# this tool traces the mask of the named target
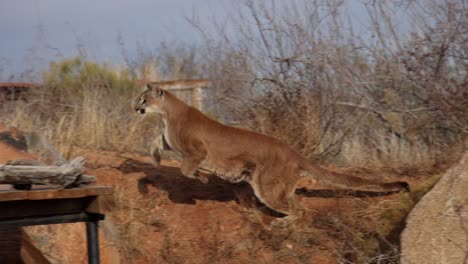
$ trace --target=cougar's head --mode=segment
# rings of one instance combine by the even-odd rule
[[[135,111],[143,115],[147,113],[151,113],[154,112],[162,114],[163,113],[164,91],[158,87],[150,84],[146,84],[145,87],[146,89],[137,99],[134,106]]]

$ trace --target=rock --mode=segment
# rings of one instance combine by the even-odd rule
[[[425,195],[410,213],[407,219],[406,227],[402,234],[401,244],[402,255],[401,260],[403,264],[417,264],[415,263],[436,264],[464,264],[468,263],[468,153],[466,153],[457,165],[448,170],[434,187],[434,188]]]

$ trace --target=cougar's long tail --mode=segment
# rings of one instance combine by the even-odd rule
[[[309,176],[315,178],[319,182],[332,185],[337,187],[344,188],[350,188],[358,190],[366,191],[385,192],[391,192],[404,190],[405,191],[411,191],[408,183],[403,181],[391,182],[379,182],[374,180],[366,179],[346,174],[329,171],[317,165],[312,164],[311,162],[303,157],[299,157],[300,163],[299,165],[302,170],[306,172],[305,176]]]

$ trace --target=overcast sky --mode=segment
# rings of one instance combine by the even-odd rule
[[[136,42],[142,43],[146,47],[156,47],[163,41],[169,43],[182,42],[191,43],[200,41],[200,35],[187,21],[187,17],[197,16],[201,22],[208,23],[214,19],[222,20],[232,15],[233,2],[240,0],[0,0],[0,80],[5,79],[11,74],[18,74],[26,69],[43,67],[48,65],[49,61],[78,55],[78,45],[84,45],[88,56],[92,59],[99,61],[107,60],[115,64],[121,63],[123,59],[119,40],[119,35],[129,52],[136,52]],[[347,8],[354,12],[353,17],[358,20],[365,16],[364,10],[356,7],[358,5],[347,3],[360,2],[346,0]]]
[[[217,14],[219,18],[229,12],[226,6],[230,0],[74,0],[0,0],[0,62],[3,75],[21,72],[30,61],[32,56],[41,57],[44,61],[49,61],[61,56],[68,57],[78,54],[78,44],[85,44],[90,57],[99,60],[107,59],[115,63],[122,59],[118,40],[120,34],[126,47],[131,51],[135,50],[136,42],[157,46],[163,41],[170,43],[176,41],[191,42],[200,40],[199,36],[185,19],[195,14],[200,17],[212,17]]]

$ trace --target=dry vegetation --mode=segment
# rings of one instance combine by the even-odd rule
[[[217,86],[211,91],[209,115],[271,135],[286,141],[309,158],[320,159],[342,165],[368,167],[389,167],[401,169],[431,168],[452,161],[463,149],[463,141],[467,133],[466,42],[467,37],[466,10],[463,1],[439,1],[425,0],[406,3],[377,1],[365,4],[371,21],[367,34],[356,34],[342,1],[336,1],[325,4],[321,1],[298,1],[276,6],[271,2],[246,1],[239,7],[244,10],[232,24],[237,34],[229,34],[222,29],[210,35],[194,22],[204,33],[206,43],[200,47],[169,46],[163,43],[156,49],[140,47],[136,57],[129,58],[122,43],[122,49],[128,66],[127,70],[117,72],[107,65],[99,65],[80,57],[54,63],[43,73],[44,87],[33,92],[26,102],[2,104],[2,120],[27,130],[40,128],[64,151],[74,145],[88,148],[136,151],[145,151],[146,145],[139,137],[144,133],[155,133],[131,111],[132,98],[140,90],[134,83],[135,79],[176,79],[210,77]],[[407,14],[410,34],[402,34],[393,13]]]
[[[75,146],[93,149],[107,149],[121,151],[143,151],[146,143],[141,136],[145,133],[151,133],[157,131],[157,127],[150,127],[131,111],[132,99],[140,91],[133,79],[125,72],[117,73],[113,71],[106,65],[100,65],[78,58],[66,59],[56,63],[51,63],[50,68],[43,73],[44,85],[31,91],[26,101],[5,102],[2,106],[2,121],[13,126],[16,126],[26,131],[39,131],[50,139],[62,153],[68,156]]]
[[[209,74],[217,83],[220,103],[235,114],[235,119],[244,121],[246,126],[281,138],[310,158],[323,158],[346,165],[403,168],[428,168],[448,162],[462,150],[467,130],[466,100],[468,96],[466,76],[467,56],[467,30],[466,7],[463,1],[429,1],[371,1],[365,5],[371,20],[364,34],[356,33],[343,1],[294,1],[289,4],[247,1],[243,8],[249,15],[240,16],[236,24],[236,33],[233,37],[226,32],[221,42],[207,37],[207,44],[211,50]],[[401,19],[407,19],[408,34],[401,34]]]
[[[435,183],[440,179],[441,175],[433,175],[412,188],[411,193],[402,193],[391,199],[382,199],[378,200],[365,198],[354,198],[352,202],[352,209],[346,213],[340,212],[340,207],[339,209],[322,214],[318,218],[319,226],[326,229],[329,235],[335,238],[337,242],[337,256],[342,263],[400,263],[400,235],[405,226],[405,221],[406,217],[411,210],[422,197],[426,193],[431,190]]]
[[[53,64],[43,73],[44,87],[31,92],[26,101],[2,103],[0,121],[27,130],[40,130],[67,156],[76,146],[92,149],[137,152],[146,152],[150,143],[144,138],[158,133],[159,128],[135,115],[131,108],[132,99],[139,90],[134,81],[138,78],[174,79],[208,77],[214,81],[209,112],[213,116],[284,140],[307,157],[340,166],[369,167],[380,171],[389,168],[400,173],[430,172],[454,161],[466,148],[465,141],[468,130],[467,46],[468,32],[467,8],[464,0],[372,1],[363,2],[371,21],[365,34],[356,33],[345,9],[344,1],[294,1],[276,6],[274,1],[244,1],[240,8],[243,12],[233,21],[235,35],[219,27],[215,34],[196,22],[191,22],[204,34],[206,42],[200,47],[169,47],[163,44],[154,52],[141,49],[136,58],[126,58],[128,70],[118,73],[106,65],[99,65],[82,58],[66,59]],[[338,242],[338,254],[342,263],[398,263],[398,232],[408,211],[429,187],[422,187],[411,194],[402,194],[394,201],[369,202],[357,199],[354,213],[323,216],[322,226],[327,226]],[[296,243],[314,243],[312,230],[305,229],[286,238]],[[403,34],[398,26],[401,16],[395,14],[406,14],[409,34]],[[132,240],[130,226],[128,240]]]

